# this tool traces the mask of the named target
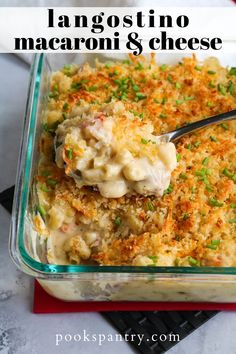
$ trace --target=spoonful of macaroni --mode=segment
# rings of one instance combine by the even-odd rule
[[[132,113],[126,111],[122,103],[110,103],[102,107],[100,112],[94,110],[92,106],[87,106],[83,108],[78,107],[73,117],[60,124],[56,131],[55,143],[56,163],[60,168],[64,168],[66,174],[74,179],[78,187],[92,186],[98,190],[103,197],[110,198],[118,198],[128,194],[140,194],[146,196],[151,195],[162,196],[165,190],[170,184],[171,173],[177,167],[176,150],[173,141],[191,132],[202,128],[208,125],[231,119],[236,116],[236,110],[197,122],[157,137],[153,133],[154,129],[151,123],[138,120]]]

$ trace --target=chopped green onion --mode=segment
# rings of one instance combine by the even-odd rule
[[[179,89],[183,86],[181,84],[177,82],[175,85],[176,88]]]
[[[162,103],[163,106],[168,100],[167,96],[166,98],[165,96],[162,100],[161,104]]]
[[[42,218],[44,218],[46,214],[46,211],[42,205],[37,205],[36,207],[36,211],[40,214]]]
[[[46,180],[46,184],[50,186],[55,186],[58,182],[55,180],[50,178]]]
[[[204,176],[212,174],[211,173],[211,171],[209,169],[203,168],[201,170],[197,170],[195,174],[197,176]]]
[[[212,244],[207,244],[206,247],[210,249],[215,250],[217,249],[217,246]]]
[[[211,198],[209,201],[209,203],[210,205],[215,207],[219,207],[223,206],[223,203],[218,201],[216,198]]]
[[[211,243],[213,245],[217,245],[217,247],[220,243],[220,240],[218,239],[214,239],[216,240],[212,240]]]
[[[228,91],[232,96],[234,92],[234,85],[232,81],[230,80],[228,84]]]
[[[221,123],[220,125],[224,130],[228,130],[229,129],[227,124],[225,123]]]
[[[164,195],[169,194],[173,191],[174,188],[172,184],[170,183],[169,187],[164,191]]]
[[[72,74],[72,70],[71,72],[72,66],[72,65],[67,64],[65,65],[64,65],[63,69],[63,73],[67,76],[71,76]]]
[[[123,64],[130,65],[131,64],[130,60],[126,59],[127,60],[123,60]]]
[[[182,173],[179,175],[179,178],[186,180],[188,178],[186,174]]]
[[[133,85],[133,89],[136,93],[137,92],[140,90],[138,85]]]
[[[141,138],[141,143],[146,145],[146,143],[147,145],[149,141],[143,138]]]
[[[154,210],[155,212],[155,209],[153,204],[150,200],[149,202],[148,200],[147,205],[148,210],[153,212]]]
[[[227,168],[224,168],[224,170],[222,172],[225,176],[230,178],[233,177],[234,173],[229,171]]]
[[[167,81],[168,81],[173,84],[174,82],[170,74],[168,74],[167,77]]]
[[[78,82],[73,82],[71,85],[71,89],[74,90],[78,90],[84,88],[84,87],[83,85],[87,83],[88,83],[88,79],[83,79]]]
[[[195,147],[199,147],[201,143],[198,141],[197,140],[194,144]]]
[[[200,71],[202,71],[202,67],[198,66],[195,66],[195,70]]]
[[[66,101],[63,106],[63,110],[67,110],[69,106],[69,105]]]
[[[230,223],[236,223],[236,218],[232,218],[234,219],[230,219],[229,222]]]
[[[96,85],[94,85],[89,87],[88,86],[87,91],[92,92],[97,90],[98,88],[98,86]]]
[[[71,148],[67,150],[66,149],[66,154],[69,160],[70,158],[70,161],[73,157],[73,149]]]
[[[154,264],[157,263],[158,257],[159,256],[148,256],[148,258],[152,260]]]
[[[188,260],[189,264],[192,266],[200,266],[200,262],[192,257],[190,256],[189,255]]]
[[[105,68],[107,68],[107,69],[111,67],[112,65],[112,63],[109,63],[109,62],[105,64]]]
[[[206,190],[209,192],[213,192],[214,188],[213,190],[213,187],[212,187],[207,184],[206,186]]]
[[[211,75],[212,75],[216,74],[216,72],[211,70],[207,70],[209,71],[207,73]]]
[[[214,88],[217,86],[215,85],[213,80],[212,79],[209,83],[209,87]]]
[[[166,118],[168,116],[166,114],[162,113],[158,116],[161,118]]]
[[[41,190],[45,192],[49,192],[50,191],[45,184],[42,184],[40,188]]]
[[[188,217],[190,217],[188,213],[184,213],[183,216],[183,220],[186,220],[190,218]]]
[[[187,149],[190,150],[192,149],[192,144],[190,142],[187,146]]]
[[[138,63],[136,67],[135,65],[135,70],[143,70],[144,68],[143,64],[139,62]]]
[[[183,103],[185,101],[183,100],[176,100],[176,104],[179,105]]]
[[[209,107],[214,107],[214,103],[213,103],[209,101],[207,103],[208,108]]]
[[[217,140],[215,136],[210,136],[211,141],[213,142],[217,142]]]
[[[218,87],[218,91],[223,95],[227,94],[226,93],[226,88],[222,85],[224,84],[219,83],[217,87]]]
[[[160,67],[161,72],[162,71],[165,71],[167,67],[167,65],[166,64],[162,64]]]
[[[230,206],[230,208],[236,208],[236,203],[231,203]]]
[[[229,75],[233,75],[236,76],[236,67],[232,67],[229,72]]]
[[[161,103],[158,99],[154,98],[153,101],[155,103]]]
[[[194,96],[184,96],[184,100],[186,101],[190,101],[194,99]]]
[[[218,245],[220,244],[220,240],[218,239],[214,239],[216,240],[212,240],[211,243],[206,245],[207,248],[214,250],[216,250]]]
[[[202,162],[203,165],[206,166],[207,166],[209,161],[209,157],[205,157]]]
[[[138,92],[137,91],[135,100],[138,101],[146,98],[147,96],[141,93],[142,92]]]
[[[178,154],[177,152],[176,157],[177,162],[179,162],[181,160],[181,156],[179,152]]]
[[[121,218],[120,217],[116,217],[116,220],[115,218],[114,223],[116,226],[120,226],[122,222]]]

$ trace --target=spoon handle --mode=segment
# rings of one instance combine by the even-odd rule
[[[162,135],[160,138],[163,138],[168,141],[173,141],[178,139],[182,137],[187,134],[191,133],[191,132],[199,130],[208,126],[212,125],[229,120],[232,120],[236,118],[236,109],[231,111],[214,116],[195,122],[175,130]]]

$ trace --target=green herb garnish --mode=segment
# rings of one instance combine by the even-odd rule
[[[45,208],[41,205],[37,205],[36,208],[36,212],[38,212],[41,216],[43,219],[46,215],[46,211]]]
[[[234,91],[234,85],[232,81],[230,80],[228,84],[228,88],[227,89],[230,94],[233,95]]]
[[[73,156],[73,149],[71,148],[67,150],[66,149],[66,154],[68,158],[68,159],[72,160]]]
[[[179,152],[178,154],[177,152],[176,157],[177,162],[179,162],[181,160],[181,156]]]
[[[98,88],[98,86],[96,85],[94,85],[89,87],[88,86],[87,91],[92,92],[97,90]]]
[[[206,72],[210,75],[212,75],[216,74],[216,72],[211,70],[209,70]]]
[[[179,178],[186,180],[188,178],[186,174],[182,173],[179,175]]]
[[[165,71],[167,67],[167,65],[166,64],[162,64],[160,67],[161,72],[162,71]]]
[[[186,101],[190,101],[194,99],[194,96],[184,96],[184,100]]]
[[[173,191],[174,188],[172,184],[170,183],[169,187],[164,191],[164,195],[169,194]]]
[[[209,83],[209,87],[213,88],[217,87],[216,86],[213,80],[212,79]]]
[[[227,94],[226,93],[226,88],[222,85],[224,84],[219,83],[217,87],[219,92],[223,95]]]
[[[209,198],[209,203],[211,206],[218,207],[222,207],[223,205],[223,203],[218,201],[216,198],[211,198],[210,200]]]
[[[146,145],[147,143],[148,145],[149,140],[147,140],[143,138],[141,138],[141,143]]]
[[[135,70],[143,70],[144,68],[143,64],[139,62],[138,63],[136,67],[135,65]]]
[[[177,82],[175,85],[176,88],[179,89],[183,86],[181,84]]]
[[[188,260],[189,264],[192,266],[200,266],[200,262],[194,258],[190,256],[189,255]]]
[[[220,125],[224,130],[228,130],[229,129],[227,124],[225,123],[221,123]]]
[[[223,168],[225,169],[221,172],[227,177],[232,178],[234,174],[233,172],[230,172],[227,168]]]
[[[116,217],[116,220],[115,218],[114,223],[116,226],[120,226],[122,222],[121,218],[120,217]]]
[[[189,217],[189,212],[188,214],[187,212],[183,214],[183,220],[185,220],[189,219],[190,215]]]
[[[158,257],[159,256],[148,256],[148,258],[152,260],[154,264],[157,263]]]
[[[232,67],[229,72],[229,75],[236,76],[236,67]]]
[[[215,136],[210,136],[210,140],[213,142],[217,142],[217,140]]]
[[[147,205],[148,210],[153,212],[154,210],[155,212],[155,209],[153,204],[150,200],[149,202],[148,200]]]
[[[212,240],[211,243],[206,245],[207,248],[214,250],[216,250],[218,245],[220,244],[220,240],[218,239],[214,240]]]
[[[58,182],[54,179],[49,178],[49,179],[46,180],[46,184],[50,186],[55,186]]]
[[[214,107],[214,103],[209,101],[207,102],[207,106],[211,108],[212,107]]]
[[[137,92],[136,94],[135,101],[138,101],[146,98],[147,96],[141,93],[142,92]]]
[[[166,114],[162,113],[158,116],[161,118],[166,118],[168,116]]]
[[[194,144],[194,145],[196,148],[199,147],[201,143],[198,141],[197,140]]]
[[[67,110],[69,106],[69,105],[66,101],[63,106],[63,110]]]
[[[203,165],[206,166],[207,166],[209,161],[209,157],[205,157],[202,162]]]

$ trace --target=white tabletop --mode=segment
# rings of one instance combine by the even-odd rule
[[[104,341],[101,346],[96,342],[65,342],[56,347],[56,334],[72,334],[82,333],[84,329],[90,334],[113,334],[118,333],[99,313],[85,313],[36,315],[31,312],[33,289],[31,279],[15,268],[8,254],[8,239],[10,215],[0,206],[0,265],[1,269],[0,284],[0,354],[15,354],[22,353],[26,354],[65,353],[110,353],[117,354],[122,352],[126,354],[135,353],[126,342],[114,342]],[[29,73],[29,67],[12,55],[0,54],[0,78],[1,82],[0,89],[0,191],[14,184],[20,140],[26,97]],[[174,347],[167,353],[178,354],[207,354],[211,352],[215,354],[234,354],[236,346],[235,326],[236,322],[236,313],[223,311]]]

